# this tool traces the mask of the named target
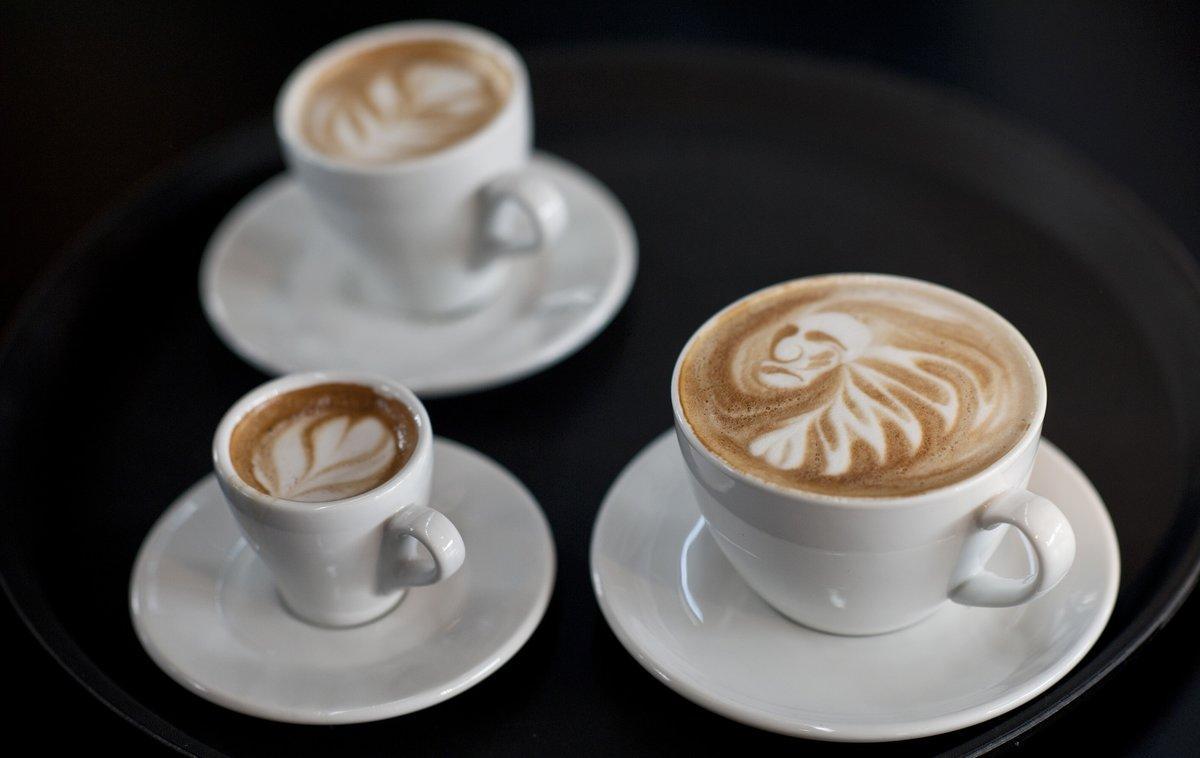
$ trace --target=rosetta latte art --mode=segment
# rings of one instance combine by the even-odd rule
[[[303,502],[326,502],[355,496],[379,486],[396,474],[412,454],[418,437],[415,418],[402,402],[361,385],[330,383],[287,392],[252,410],[235,428],[230,441],[230,456],[240,477],[256,489],[282,499]]]
[[[375,49],[350,58],[327,72],[309,91],[303,110],[303,131],[307,140],[320,151],[339,158],[364,163],[390,162],[428,154],[466,138],[489,122],[504,104],[509,86],[508,73],[482,53],[448,41],[408,41]]]
[[[390,431],[378,418],[368,417],[355,419],[345,415],[319,414],[301,415],[281,422],[262,439],[253,456],[253,468],[256,480],[273,496],[301,502],[318,502],[344,498],[369,490],[387,479],[398,450]]]
[[[1036,404],[1034,372],[1015,332],[998,317],[967,298],[909,280],[851,275],[806,280],[769,291],[732,309],[695,343],[685,360],[680,379],[680,395],[688,421],[704,443],[733,464],[778,483],[833,494],[856,495],[909,494],[947,484],[981,470],[1011,448],[1030,425]]]

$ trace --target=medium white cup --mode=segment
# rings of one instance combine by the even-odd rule
[[[401,600],[408,587],[433,584],[454,574],[465,561],[465,545],[455,526],[442,514],[429,507],[433,457],[433,438],[429,416],[415,395],[395,382],[367,374],[347,372],[313,372],[285,376],[258,387],[234,404],[221,421],[214,436],[213,451],[215,473],[241,531],[271,573],[284,604],[299,618],[323,626],[348,626],[364,623],[386,613]],[[289,501],[265,494],[240,479],[230,457],[230,438],[239,421],[251,410],[275,396],[301,388],[331,382],[361,384],[403,402],[414,414],[419,432],[415,450],[402,469],[382,485],[354,497],[317,503]]]
[[[1067,519],[1053,503],[1025,489],[1035,460],[1046,404],[1046,389],[1042,369],[1031,347],[1010,324],[1011,337],[1025,352],[1036,374],[1037,408],[1033,422],[1016,445],[985,470],[948,486],[904,497],[848,497],[806,492],[778,486],[736,469],[708,450],[695,434],[683,413],[678,390],[683,357],[711,323],[755,293],[723,310],[698,329],[681,352],[673,373],[671,393],[677,437],[699,508],[716,543],[748,585],[785,616],[808,627],[837,634],[864,635],[894,631],[915,624],[949,601],[967,605],[999,607],[1025,603],[1051,589],[1068,571],[1075,556],[1075,536]],[[1028,544],[1033,570],[1022,578],[1001,577],[984,568],[1006,531],[1000,525],[1013,526]]]
[[[528,75],[521,59],[507,43],[483,30],[452,22],[422,21],[386,25],[361,31],[327,46],[302,63],[286,82],[276,103],[275,122],[287,166],[302,184],[327,225],[360,256],[371,277],[379,277],[393,291],[395,307],[415,316],[452,316],[481,306],[500,292],[514,255],[544,252],[567,225],[567,206],[559,190],[549,181],[528,171],[532,134]],[[299,127],[304,96],[320,74],[343,58],[394,40],[448,39],[489,54],[509,70],[512,84],[507,102],[488,124],[465,139],[434,153],[397,162],[365,165],[343,161],[322,154],[306,142]]]

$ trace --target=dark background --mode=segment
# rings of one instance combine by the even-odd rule
[[[99,212],[136,192],[147,176],[210,135],[267,114],[283,77],[310,51],[343,34],[376,23],[407,18],[455,18],[490,28],[524,50],[646,40],[782,49],[867,63],[944,85],[1043,130],[1089,157],[1159,212],[1192,251],[1200,251],[1200,20],[1196,5],[1180,3],[945,3],[899,7],[833,3],[802,6],[704,3],[588,2],[334,4],[326,11],[287,4],[28,2],[10,0],[0,7],[0,179],[4,240],[0,253],[0,320],[6,320],[41,271],[52,265],[58,251]],[[1101,733],[1108,752],[1142,755],[1200,755],[1200,599],[1193,598],[1170,624],[1105,683],[1019,746],[1025,752],[1072,747],[1083,733]],[[153,749],[154,744],[93,699],[48,657],[5,603],[0,611],[0,637],[8,662],[3,693],[9,735],[25,731],[49,748],[89,751],[103,745]]]

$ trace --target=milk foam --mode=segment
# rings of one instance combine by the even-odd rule
[[[362,163],[397,161],[434,152],[469,136],[490,121],[503,105],[509,85],[509,75],[496,63],[477,51],[445,41],[410,41],[397,43],[354,56],[332,68],[312,86],[302,110],[302,133],[316,149],[339,158]]]
[[[834,494],[869,495],[909,494],[956,481],[984,468],[1013,446],[1032,422],[1037,408],[1036,376],[1014,330],[989,311],[966,298],[909,280],[847,275],[806,280],[775,289],[732,309],[697,339],[683,363],[679,390],[686,418],[704,444],[736,466],[782,484]]]
[[[302,388],[278,395],[250,411],[232,431],[229,451],[234,468],[247,484],[269,495],[298,502],[324,502],[353,497],[383,484],[401,469],[414,452],[419,434],[415,417],[403,402],[362,385],[331,383]]]
[[[296,416],[280,422],[254,452],[253,469],[256,478],[272,496],[303,502],[319,502],[339,499],[360,493],[385,480],[397,454],[397,448],[390,429],[374,417],[354,419],[344,415],[320,415]]]

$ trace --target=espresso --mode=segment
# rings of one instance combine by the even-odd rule
[[[735,468],[777,485],[830,495],[877,497],[910,495],[952,484],[983,470],[1013,448],[1036,420],[1044,390],[1040,370],[1023,338],[1005,320],[972,299],[937,286],[906,279],[873,275],[835,275],[803,279],[764,290],[718,315],[692,342],[680,366],[678,392],[685,418],[703,445]]]
[[[300,109],[300,131],[305,141],[319,152],[337,159],[364,164],[394,163],[444,150],[481,130],[502,110],[514,82],[510,71],[489,53],[447,39],[393,41],[348,55],[327,65],[307,88]]]
[[[291,391],[269,399],[246,414],[233,429],[230,442],[230,457],[240,479],[265,494],[299,502],[324,502],[356,496],[383,484],[403,468],[417,446],[418,432],[415,416],[403,402],[358,384],[328,383]]]

